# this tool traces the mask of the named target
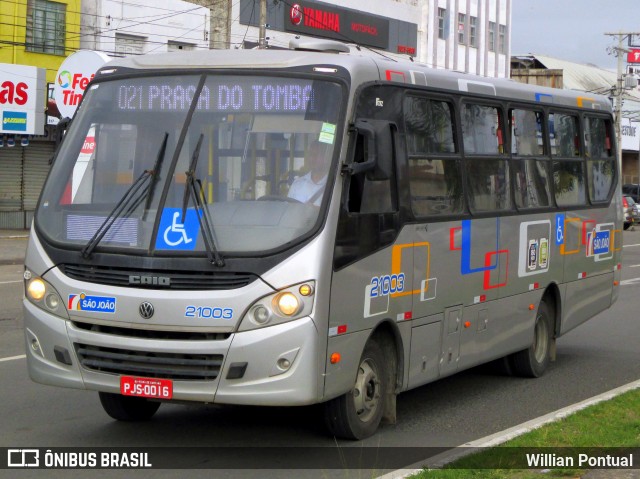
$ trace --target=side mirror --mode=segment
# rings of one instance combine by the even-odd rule
[[[367,179],[374,181],[388,180],[392,176],[393,160],[393,140],[392,129],[395,125],[387,121],[381,120],[361,119],[356,121],[351,130],[354,134],[362,137],[362,155],[356,155],[353,162],[343,166],[342,172],[352,175],[356,175],[360,173],[366,172]],[[359,138],[356,136],[354,141],[358,142]],[[363,161],[358,161],[359,157]]]

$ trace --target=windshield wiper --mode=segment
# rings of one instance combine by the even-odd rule
[[[189,169],[186,173],[186,183],[183,197],[182,222],[184,224],[186,217],[186,212],[189,200],[191,198],[196,208],[196,212],[202,233],[208,260],[214,265],[222,268],[225,264],[216,246],[216,240],[210,217],[208,208],[202,200],[203,190],[201,181],[195,178],[195,173],[204,136],[205,135],[201,134],[191,158]]]
[[[157,155],[156,161],[152,170],[145,170],[140,175],[132,184],[116,204],[113,209],[105,219],[88,242],[81,251],[81,255],[86,259],[91,255],[93,251],[116,221],[120,216],[128,217],[139,205],[146,197],[147,201],[145,206],[145,210],[149,208],[153,190],[158,180],[160,169],[165,156],[166,147],[168,138],[168,133],[166,133]]]

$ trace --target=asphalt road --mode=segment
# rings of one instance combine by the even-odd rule
[[[482,366],[402,394],[398,398],[398,423],[393,426],[383,426],[375,436],[359,443],[337,442],[325,435],[319,407],[289,408],[264,408],[252,407],[163,405],[151,422],[130,424],[114,422],[102,410],[96,393],[43,386],[29,381],[24,358],[0,361],[0,447],[108,447],[267,446],[281,448],[278,463],[286,467],[286,458],[292,448],[301,446],[344,447],[376,446],[433,447],[454,446],[489,435],[625,384],[640,378],[640,230],[625,232],[624,242],[623,275],[620,298],[613,307],[558,340],[557,360],[543,377],[538,379],[515,378],[502,375],[494,368]],[[0,265],[0,359],[24,354],[21,308],[21,265]],[[282,470],[259,471],[193,470],[186,474],[190,477],[282,477]],[[354,477],[347,471],[317,469],[295,474],[310,477]],[[136,477],[175,477],[176,471],[139,471]],[[46,477],[80,477],[81,471],[47,471]],[[99,474],[116,477],[131,477],[131,471],[106,471]],[[42,477],[41,473],[24,471],[19,477]],[[0,477],[15,477],[15,471],[0,471]],[[245,465],[251,466],[252,457],[248,452]],[[374,477],[370,471],[357,476]]]

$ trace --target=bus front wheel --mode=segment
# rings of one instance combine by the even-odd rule
[[[144,398],[125,396],[118,394],[100,392],[99,395],[101,404],[108,415],[117,420],[130,422],[139,421],[145,421],[150,419],[156,412],[160,406],[160,402],[152,402]]]
[[[511,364],[514,374],[525,377],[539,377],[543,375],[549,364],[551,357],[551,348],[553,340],[553,326],[552,315],[546,302],[542,300],[539,306],[534,327],[534,337],[533,344],[528,348],[513,354],[511,358]]]
[[[388,376],[382,348],[376,341],[369,341],[365,348],[361,358],[353,388],[345,394],[326,403],[325,404],[325,421],[329,430],[334,436],[348,439],[359,440],[373,435],[377,429],[382,418],[388,387]]]

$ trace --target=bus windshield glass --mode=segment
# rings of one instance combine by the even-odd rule
[[[338,121],[342,100],[342,88],[336,83],[311,79],[256,76],[190,74],[125,78],[99,82],[90,87],[61,147],[42,195],[36,221],[39,230],[51,240],[79,249],[92,242],[104,251],[113,248],[134,250],[138,253],[181,251],[206,252],[206,236],[214,238],[216,249],[224,253],[250,254],[281,248],[311,232],[319,222],[319,214],[331,183],[328,179],[341,126]]]

